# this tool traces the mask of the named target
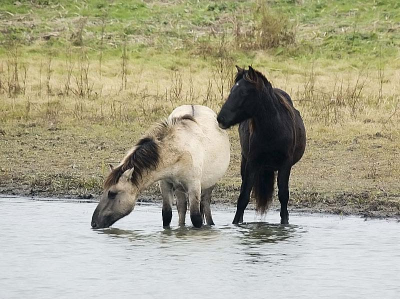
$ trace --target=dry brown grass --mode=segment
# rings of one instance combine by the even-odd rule
[[[99,193],[108,162],[116,163],[151,123],[167,115],[177,106],[188,103],[204,104],[218,112],[229,90],[234,69],[231,61],[223,56],[211,68],[179,68],[172,70],[133,64],[124,58],[111,61],[102,60],[100,73],[98,61],[89,60],[81,53],[75,59],[38,61],[0,60],[1,95],[0,150],[0,191],[10,193],[57,195]],[[399,89],[400,73],[397,69],[386,69],[382,79],[382,71],[372,69],[343,71],[334,67],[326,68],[317,64],[304,70],[289,63],[277,69],[254,65],[270,78],[274,85],[288,91],[304,118],[308,135],[308,146],[302,161],[294,168],[291,183],[293,203],[299,207],[334,206],[336,212],[346,212],[341,206],[351,202],[350,212],[361,206],[358,211],[365,212],[373,203],[380,202],[372,208],[391,215],[399,214],[400,200],[400,188],[398,182],[400,175],[399,151],[400,145],[399,105],[400,93]],[[240,152],[236,129],[230,131],[232,146],[232,164],[217,192],[217,197],[227,200],[234,200],[238,193],[240,182],[239,170]]]

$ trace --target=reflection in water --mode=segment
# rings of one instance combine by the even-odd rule
[[[241,247],[243,248],[241,254],[244,254],[244,261],[251,263],[266,263],[277,262],[276,258],[271,258],[271,246],[278,243],[286,243],[290,239],[294,237],[299,229],[299,227],[292,225],[287,225],[273,224],[262,222],[253,222],[251,223],[244,223],[238,226],[239,238]],[[280,244],[280,246],[285,246],[285,244]]]
[[[113,238],[120,238],[127,239],[131,241],[143,241],[147,239],[148,237],[149,236],[143,233],[145,232],[133,230],[128,230],[116,228],[108,228],[104,229],[94,230],[100,234],[103,234],[108,235]]]
[[[296,231],[297,226],[293,225],[285,225],[271,224],[263,222],[255,222],[251,223],[244,223],[239,226],[239,231],[242,235],[242,244],[247,245],[261,245],[264,243],[274,243],[281,242],[293,237]]]
[[[104,234],[109,236],[113,238],[122,238],[138,244],[134,245],[144,245],[149,242],[155,242],[155,241],[163,243],[186,242],[195,242],[199,243],[217,239],[220,234],[219,230],[209,226],[203,226],[200,230],[192,227],[183,226],[179,227],[170,229],[163,229],[151,232],[146,231],[142,230],[130,230],[115,228],[111,228],[96,230],[94,230],[100,234]]]
[[[134,247],[143,246],[147,246],[149,251],[152,246],[165,249],[169,248],[174,249],[174,254],[180,255],[186,254],[187,248],[178,246],[179,245],[186,245],[202,247],[206,246],[213,251],[217,248],[221,248],[228,251],[234,255],[239,255],[238,263],[276,263],[281,261],[272,256],[271,246],[280,243],[279,246],[283,246],[296,236],[300,236],[303,231],[299,226],[274,224],[263,222],[250,222],[239,225],[228,225],[217,227],[204,226],[200,229],[196,229],[190,226],[185,226],[168,229],[144,230],[137,229],[133,230],[129,230],[116,228],[111,228],[96,230],[99,234],[104,234],[114,238],[129,240]],[[232,240],[238,240],[235,245],[232,246]]]
[[[285,226],[262,222],[231,225],[232,211],[217,208],[213,214],[217,226],[195,229],[189,224],[185,227],[178,227],[177,217],[173,218],[172,229],[162,229],[160,206],[150,205],[138,206],[132,215],[121,220],[112,228],[92,231],[90,221],[96,203],[62,202],[4,198],[0,197],[1,228],[0,233],[0,298],[92,298],[96,297],[137,298],[222,298],[237,297],[258,299],[282,297],[282,289],[286,298],[397,298],[400,291],[398,276],[400,269],[400,245],[399,223],[385,220],[364,220],[354,217],[341,217],[321,215],[291,215],[291,222],[298,224]],[[271,219],[279,219],[279,214],[272,212]]]
[[[175,228],[158,230],[151,232],[143,230],[130,230],[115,228],[111,228],[95,230],[98,233],[108,235],[113,238],[123,238],[132,241],[146,241],[158,239],[161,235],[161,241],[166,240],[170,242],[188,241],[199,242],[206,242],[215,239],[222,235],[224,230],[230,230],[232,234],[236,235],[239,239],[241,245],[251,248],[261,246],[266,243],[275,243],[282,242],[294,237],[300,228],[294,225],[285,225],[273,224],[262,222],[249,222],[234,226],[230,225],[224,226],[218,228],[209,226],[203,226],[200,230],[189,226],[182,226]]]
[[[169,236],[173,236],[177,238],[178,239],[191,239],[195,238],[200,239],[211,239],[219,235],[219,231],[210,226],[204,226],[200,229],[195,228],[186,226],[182,226],[177,228],[171,229],[166,229],[161,232],[162,235]]]

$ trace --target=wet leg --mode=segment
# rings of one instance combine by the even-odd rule
[[[281,220],[281,224],[288,224],[289,222],[289,214],[287,209],[288,205],[289,195],[289,180],[291,169],[291,164],[287,163],[287,164],[280,169],[279,168],[277,182],[278,180],[278,197],[281,204],[280,214]]]
[[[206,221],[207,225],[214,225],[214,223],[212,217],[210,205],[211,205],[211,195],[215,185],[203,191],[202,190],[201,199],[201,211],[202,217],[204,217]]]
[[[203,221],[202,216],[200,212],[201,191],[201,189],[200,184],[198,184],[198,186],[193,187],[189,189],[188,196],[189,194],[189,203],[190,215],[192,223],[194,227],[199,228],[202,226]]]
[[[251,164],[253,163],[248,163],[244,157],[242,157],[241,166],[241,171],[242,181],[240,194],[237,203],[237,208],[236,213],[234,219],[232,223],[237,224],[243,222],[243,217],[244,211],[249,203],[250,197],[250,193],[254,184],[255,178],[255,174],[256,168]]]
[[[172,211],[173,193],[174,195],[173,189],[173,185],[165,181],[160,181],[160,189],[162,194],[163,202],[162,211],[163,227],[165,228],[169,228],[171,220],[172,220]]]
[[[176,190],[175,193],[176,198],[176,202],[179,218],[179,224],[180,226],[184,226],[185,225],[185,221],[187,209],[187,198],[185,192],[178,190]]]

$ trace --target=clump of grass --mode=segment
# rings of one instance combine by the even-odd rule
[[[293,44],[295,41],[295,32],[292,24],[286,15],[272,10],[270,6],[262,0],[257,5],[253,12],[253,22],[250,28],[243,27],[242,22],[236,18],[234,24],[234,34],[237,46],[241,49],[250,50],[254,50],[276,48],[280,46],[287,46]]]
[[[216,98],[219,103],[223,103],[227,94],[226,93],[230,88],[233,84],[234,77],[233,70],[234,72],[233,63],[233,59],[229,51],[229,46],[224,37],[224,35],[220,41],[220,44],[218,49],[217,56],[214,62],[212,73],[213,73],[213,80],[217,89],[217,98]]]
[[[122,46],[121,66],[121,90],[126,90],[127,88],[127,79],[128,67],[128,63],[127,44],[126,35],[124,34]]]
[[[21,92],[20,71],[20,51],[18,41],[11,41],[8,47],[6,65],[6,70],[5,79],[3,79],[5,83],[3,88],[5,89],[8,96],[11,97],[15,96]]]
[[[368,80],[368,73],[364,70],[360,70],[355,80],[336,77],[332,78],[334,83],[326,86],[319,85],[317,81],[317,76],[314,70],[314,66],[312,66],[310,71],[304,74],[304,79],[303,90],[298,91],[296,96],[299,100],[301,105],[305,111],[312,118],[317,121],[321,121],[325,124],[338,123],[344,119],[344,115],[349,114],[351,117],[356,118],[358,112],[363,109],[363,105],[371,95],[366,96],[364,90]]]
[[[89,59],[85,47],[80,47],[80,53],[78,57],[77,65],[78,69],[75,75],[76,88],[72,90],[74,94],[81,98],[88,98],[92,95],[94,83],[91,82],[89,76],[91,69],[90,70],[91,63]]]
[[[52,66],[53,53],[49,53],[47,62],[46,75],[46,82],[47,96],[52,95],[52,92],[51,83],[50,83],[53,71]]]
[[[71,41],[73,46],[82,47],[84,44],[84,40],[83,36],[86,24],[87,24],[87,18],[80,18],[77,23],[77,27],[75,31],[71,34]]]
[[[64,86],[64,94],[68,97],[71,91],[72,76],[74,64],[73,59],[72,51],[71,47],[67,47],[65,62],[65,66],[66,76]]]
[[[170,88],[166,90],[166,100],[170,101],[172,105],[172,107],[176,106],[176,103],[180,102],[182,100],[183,92],[183,81],[181,73],[178,71],[174,70],[172,74],[170,79],[171,83]]]

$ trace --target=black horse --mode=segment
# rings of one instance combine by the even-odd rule
[[[237,204],[237,210],[232,224],[243,222],[244,211],[249,202],[251,190],[256,200],[256,209],[261,213],[265,213],[272,200],[276,170],[277,172],[278,195],[281,206],[280,215],[282,224],[288,224],[289,216],[287,208],[289,197],[289,179],[292,166],[300,160],[305,150],[306,142],[305,128],[299,112],[294,108],[290,96],[285,92],[272,86],[265,76],[251,67],[247,70],[237,67],[238,71],[235,80],[235,84],[232,88],[227,100],[221,109],[217,119],[220,127],[226,129],[239,123],[239,133],[242,153],[241,168],[242,185]]]

